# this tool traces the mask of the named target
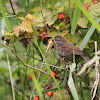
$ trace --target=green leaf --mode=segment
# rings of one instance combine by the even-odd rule
[[[88,42],[93,33],[95,29],[94,25],[92,25],[88,32],[86,34],[82,42],[81,43],[79,48],[81,49],[79,50],[83,50],[86,45]],[[96,19],[96,22],[99,23],[100,21],[100,17]]]
[[[73,18],[71,26],[71,34],[75,34],[74,33],[76,29],[79,17],[80,13],[80,9],[76,6],[73,16]]]
[[[76,66],[76,65],[77,64],[73,63],[70,68],[71,68],[69,75],[68,84],[69,87],[72,95],[74,99],[75,100],[79,100],[76,88],[75,87],[74,82],[72,76],[72,70],[73,72]]]
[[[84,17],[80,17],[78,21],[78,25],[82,28],[87,28],[88,20],[85,16]]]
[[[92,4],[89,8],[88,10],[89,14],[93,17],[91,18],[96,18],[96,17],[100,16],[100,2],[96,4]]]
[[[59,6],[55,9],[57,9],[57,12],[61,12],[65,9],[64,8],[63,6]]]
[[[89,5],[90,5],[92,0],[84,0],[84,4]]]
[[[46,24],[50,25],[55,24],[53,23],[57,20],[57,16],[52,17],[54,16],[50,17],[52,18],[47,17],[46,22]]]
[[[96,28],[100,33],[100,27],[91,16],[88,12],[83,6],[81,2],[78,0],[73,0],[75,3],[84,14],[88,19]]]

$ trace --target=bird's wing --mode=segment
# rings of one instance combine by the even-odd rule
[[[68,52],[69,54],[73,54],[73,45],[70,43],[66,43],[68,42],[64,43],[64,45],[62,45],[62,50],[63,48],[64,52]],[[75,55],[83,55],[83,54],[79,48],[75,46],[74,47]]]

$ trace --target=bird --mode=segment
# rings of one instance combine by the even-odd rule
[[[62,59],[66,61],[67,62],[73,62],[73,45],[65,40],[62,36],[58,35],[56,37],[55,36],[53,40],[54,44],[54,47],[57,55],[59,59]],[[78,47],[74,46],[75,58],[76,61],[80,56],[86,63],[88,61],[86,57],[84,57],[82,52]]]

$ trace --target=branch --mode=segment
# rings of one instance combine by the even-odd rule
[[[20,60],[23,64],[23,65],[28,67],[39,71],[47,75],[50,75],[48,73],[42,70],[32,66],[27,64],[23,61],[22,60],[13,50],[3,43],[1,41],[0,44],[1,44],[7,48]]]
[[[11,0],[9,0],[12,10],[14,15],[16,15],[14,10],[13,5]]]

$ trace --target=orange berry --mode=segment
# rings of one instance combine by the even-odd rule
[[[29,75],[29,80],[32,80],[32,75]]]
[[[39,100],[39,96],[36,96],[32,99],[35,100]]]
[[[88,6],[84,4],[83,5],[86,10],[88,10]]]
[[[50,91],[49,90],[46,94],[49,96],[52,96],[53,93]]]
[[[56,74],[53,70],[52,72],[55,78]],[[50,72],[50,77],[52,77],[51,73]]]
[[[65,15],[63,13],[59,13],[58,18],[58,19],[62,21],[63,20],[64,20]]]
[[[92,1],[94,4],[98,2],[96,0],[92,0]]]

